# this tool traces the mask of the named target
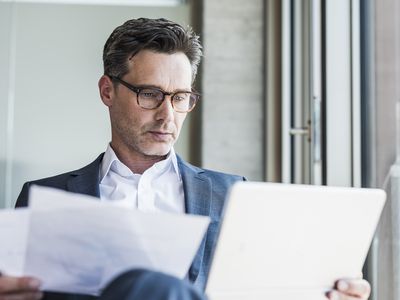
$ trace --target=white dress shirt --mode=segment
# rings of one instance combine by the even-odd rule
[[[120,206],[134,208],[144,212],[155,212],[160,211],[181,213],[185,213],[185,205],[183,187],[182,181],[178,167],[176,154],[172,148],[166,159],[156,163],[142,174],[135,174],[125,165],[119,160],[110,145],[108,145],[101,164],[100,171],[100,197],[102,201],[108,201]]]

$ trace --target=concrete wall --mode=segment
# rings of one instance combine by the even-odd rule
[[[263,0],[246,1],[236,0],[204,0],[203,14],[203,33],[204,53],[202,87],[202,163],[204,167],[243,175],[253,180],[261,180],[263,176],[263,149],[264,143],[263,132],[263,50]]]
[[[375,98],[374,106],[371,110],[373,115],[371,119],[375,119],[372,130],[376,134],[372,137],[374,142],[370,163],[374,171],[370,185],[385,188],[388,198],[382,215],[375,242],[376,272],[377,276],[373,291],[374,300],[386,299],[391,300],[399,299],[400,293],[400,264],[399,255],[400,245],[399,227],[400,213],[398,209],[400,200],[398,191],[400,182],[399,177],[394,174],[390,176],[389,172],[396,159],[396,142],[400,137],[396,124],[400,119],[396,120],[396,106],[400,101],[400,6],[398,0],[381,0],[373,1],[375,26],[374,31],[374,73],[375,79],[374,94]]]

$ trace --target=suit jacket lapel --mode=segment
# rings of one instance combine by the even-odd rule
[[[97,159],[90,164],[78,170],[71,173],[72,178],[68,181],[67,185],[68,191],[76,193],[84,194],[92,196],[99,197],[99,174],[100,166],[104,153],[97,157]]]
[[[207,177],[201,174],[203,171],[188,164],[178,157],[178,163],[182,178],[185,198],[186,213],[206,216],[210,216],[210,212],[212,199],[212,192],[211,194],[212,187],[211,180]],[[189,279],[193,282],[195,281],[199,273],[202,263],[207,236],[207,234],[203,239],[198,251],[190,268],[189,273]]]

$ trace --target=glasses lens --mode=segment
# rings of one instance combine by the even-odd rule
[[[181,93],[176,93],[173,98],[173,105],[175,110],[179,112],[187,112],[191,110],[195,105],[197,100],[197,95],[194,94],[189,92],[179,92]]]
[[[159,106],[160,102],[162,102],[164,96],[162,92],[156,89],[145,88],[147,89],[141,89],[138,95],[138,100],[139,104],[142,108],[149,109],[153,109]]]

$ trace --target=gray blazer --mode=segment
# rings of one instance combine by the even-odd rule
[[[211,223],[191,266],[188,275],[189,280],[200,289],[204,289],[210,266],[212,251],[215,245],[218,234],[222,211],[228,190],[236,181],[241,181],[245,180],[243,177],[221,173],[199,168],[189,164],[183,160],[178,155],[178,165],[182,177],[185,199],[186,213],[207,216],[211,217]],[[99,197],[99,182],[100,166],[104,153],[97,157],[97,159],[90,164],[78,170],[51,177],[25,183],[17,200],[16,207],[27,206],[29,186],[33,184],[44,186],[52,187],[72,192]],[[56,297],[47,297],[44,299],[69,299],[84,299],[70,295],[69,297],[60,296]]]

